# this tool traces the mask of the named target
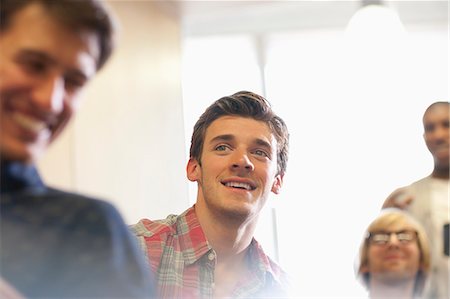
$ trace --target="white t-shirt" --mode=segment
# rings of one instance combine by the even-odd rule
[[[444,225],[450,223],[449,200],[450,181],[441,179],[432,178],[431,183],[431,200],[433,215],[432,215],[435,235],[431,238],[437,243],[438,248],[441,248],[442,255],[444,251],[444,244],[443,240],[444,234]]]

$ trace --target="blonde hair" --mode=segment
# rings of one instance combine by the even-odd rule
[[[362,269],[367,268],[369,260],[368,255],[369,246],[370,246],[368,237],[370,233],[385,230],[395,223],[402,223],[407,224],[417,231],[417,244],[419,248],[420,257],[419,270],[416,276],[415,290],[414,291],[416,295],[420,295],[422,292],[427,278],[430,271],[430,264],[431,260],[429,242],[425,231],[422,225],[414,219],[411,215],[404,211],[396,208],[389,208],[381,211],[380,215],[374,220],[372,222],[367,229],[362,243],[360,248],[359,257],[359,265],[357,268],[357,275],[360,279],[363,285],[368,289],[369,287],[370,274]]]

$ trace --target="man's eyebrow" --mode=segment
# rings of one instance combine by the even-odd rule
[[[56,64],[56,60],[44,52],[38,50],[30,49],[21,49],[18,55],[19,58],[32,58],[42,60],[48,63],[52,64]]]
[[[220,141],[230,141],[234,139],[235,139],[233,135],[229,134],[225,134],[223,135],[219,135],[211,139],[209,143],[212,143]]]
[[[256,140],[255,138],[255,143],[261,146],[267,147],[267,148],[271,149],[272,147],[270,143],[262,139],[258,138]]]
[[[222,134],[224,135],[219,135],[215,137],[210,140],[210,143],[213,143],[219,141],[230,141],[235,139],[235,137],[233,135],[229,134]],[[259,138],[255,138],[254,143],[255,141],[255,144],[266,147],[271,148],[271,144],[268,142],[264,140]]]
[[[18,57],[20,59],[27,58],[31,58],[40,60],[45,62],[51,65],[56,65],[58,61],[46,53],[38,50],[30,49],[22,49],[19,54]],[[66,73],[70,74],[72,76],[76,76],[83,80],[85,80],[89,79],[89,76],[80,70],[76,68],[70,68]]]

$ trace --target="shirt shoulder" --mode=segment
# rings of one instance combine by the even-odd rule
[[[42,192],[19,192],[3,197],[0,221],[1,237],[2,244],[9,244],[3,247],[0,256],[2,263],[2,273],[26,295],[31,294],[44,297],[60,297],[57,293],[75,297],[81,296],[114,295],[133,298],[150,292],[151,287],[148,281],[149,274],[144,260],[135,240],[129,232],[126,225],[116,208],[108,202],[82,195],[54,189],[47,189]],[[42,282],[37,289],[35,281]]]
[[[179,215],[169,215],[166,219],[156,220],[142,219],[136,224],[129,227],[137,238],[141,248],[144,252],[154,271],[158,271],[159,267],[166,267],[166,264],[161,260],[173,259],[185,261],[189,265],[197,260],[210,249],[207,241],[196,216],[194,206]]]
[[[48,189],[38,192],[19,192],[2,195],[2,216],[9,217],[17,214],[24,218],[28,215],[34,215],[33,218],[36,222],[42,221],[50,225],[54,225],[66,230],[71,229],[75,230],[80,229],[84,226],[92,227],[96,226],[101,227],[107,227],[111,225],[119,223],[125,225],[117,209],[111,204],[105,201],[74,193],[66,192],[54,189]]]
[[[191,207],[179,215],[172,214],[168,216],[164,219],[154,220],[146,219],[142,219],[136,224],[130,226],[131,231],[138,237],[144,238],[148,241],[149,240],[155,240],[163,238],[164,236],[177,235],[183,235],[187,234],[192,230],[200,226],[196,217],[196,216],[194,207]]]
[[[434,178],[430,175],[431,176],[427,176],[415,181],[408,186],[408,187],[419,186],[426,185],[430,184],[433,179]]]
[[[176,234],[176,225],[178,217],[177,215],[169,215],[166,219],[154,220],[145,219],[141,219],[138,223],[130,226],[131,231],[138,237],[153,238],[157,238],[155,237],[163,235]]]

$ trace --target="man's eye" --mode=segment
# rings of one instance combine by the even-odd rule
[[[85,84],[85,82],[86,80],[74,77],[69,77],[65,78],[65,85],[67,90],[74,90],[82,88]]]
[[[38,74],[45,73],[45,72],[47,69],[47,65],[45,62],[38,60],[23,60],[25,61],[20,61],[20,63],[25,70],[31,73]]]
[[[228,149],[229,148],[225,145],[219,145],[215,147],[215,150],[218,151],[224,151]]]
[[[432,125],[428,125],[426,126],[425,127],[425,132],[430,132],[434,130],[434,126]]]
[[[256,150],[255,149],[254,154],[258,156],[269,157],[269,156],[265,151],[261,150]]]

